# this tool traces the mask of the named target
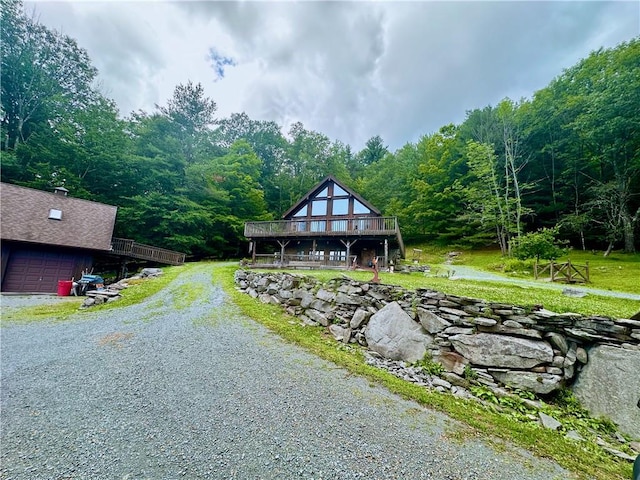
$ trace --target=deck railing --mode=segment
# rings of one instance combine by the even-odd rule
[[[266,221],[245,223],[244,237],[251,238],[284,237],[340,235],[394,235],[398,230],[397,217],[359,217],[350,219],[317,219]]]
[[[138,243],[130,239],[112,238],[111,245],[111,253],[117,255],[140,259],[147,260],[170,265],[182,265],[185,260],[185,254],[157,247]]]
[[[348,263],[346,255],[326,255],[321,252],[316,252],[316,254],[305,255],[299,254],[285,254],[282,260],[280,253],[266,254],[257,254],[253,266],[258,267],[297,268],[317,268],[340,269],[345,269],[353,267],[356,256],[351,256]]]

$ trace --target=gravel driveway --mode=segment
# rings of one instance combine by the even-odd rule
[[[135,479],[139,478],[284,479],[534,479],[571,478],[554,463],[511,447],[495,449],[477,439],[462,442],[453,439],[462,427],[442,414],[432,412],[285,343],[249,319],[242,317],[211,281],[212,265],[190,267],[161,293],[136,306],[93,313],[61,323],[44,322],[28,325],[4,325],[1,330],[1,478],[6,479]],[[187,287],[199,293],[197,301],[188,306],[178,299]]]

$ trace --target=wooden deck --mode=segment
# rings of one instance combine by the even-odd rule
[[[169,265],[182,265],[185,261],[185,254],[157,247],[138,243],[130,239],[117,238],[113,237],[111,245],[112,247],[110,253],[115,255],[151,261]]]
[[[353,238],[364,237],[395,237],[404,256],[404,245],[398,224],[397,217],[357,217],[348,219],[288,220],[252,222],[245,223],[244,236],[250,239],[270,238],[274,239],[320,237],[328,236]]]

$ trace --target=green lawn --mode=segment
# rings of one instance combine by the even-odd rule
[[[614,252],[608,257],[604,257],[601,252],[595,254],[578,250],[571,250],[567,256],[558,259],[557,262],[565,262],[569,260],[574,264],[583,265],[589,264],[590,282],[586,287],[640,294],[640,254],[625,254]],[[481,250],[456,250],[462,254],[454,258],[453,264],[465,265],[498,274],[502,273],[508,276],[516,276],[520,278],[534,279],[533,270],[530,265],[528,269],[503,272],[504,264],[515,263],[512,259],[503,257],[498,249],[483,249]],[[421,263],[438,266],[443,266],[448,250],[436,247],[416,246],[423,249]],[[408,247],[407,252],[407,262],[411,263],[413,247]]]

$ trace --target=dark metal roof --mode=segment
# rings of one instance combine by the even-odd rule
[[[111,240],[115,223],[117,207],[104,204],[0,182],[1,221],[0,238],[6,240],[107,251],[111,248]],[[60,219],[49,218],[59,216]]]
[[[363,204],[378,216],[381,216],[381,212],[358,194],[331,175],[329,175],[310,190],[295,204],[282,215],[282,219],[286,219],[291,215],[297,211],[303,204],[315,196],[331,182],[336,184]]]

